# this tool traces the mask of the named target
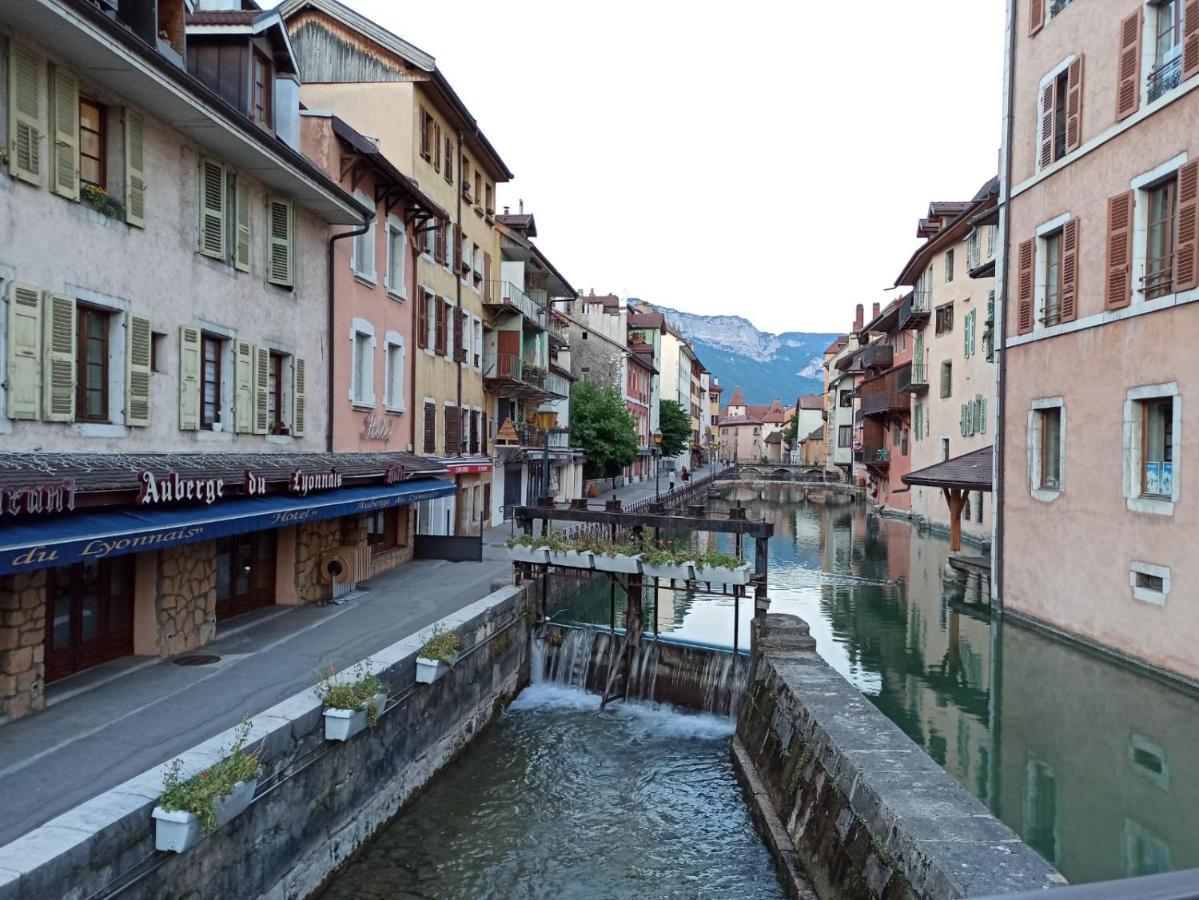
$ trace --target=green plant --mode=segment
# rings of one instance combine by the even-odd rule
[[[373,674],[365,662],[360,662],[350,673],[348,677],[337,678],[335,668],[320,671],[316,689],[325,709],[338,709],[356,711],[365,708],[368,716],[368,723],[373,726],[377,718],[377,708],[373,701],[376,695],[388,693],[388,687],[377,675]]]
[[[630,464],[635,459],[638,445],[635,423],[619,391],[613,387],[601,387],[594,379],[586,378],[573,385],[570,401],[571,444],[585,450],[588,468],[602,477],[618,473],[621,467]]]
[[[163,779],[164,791],[157,804],[167,811],[185,811],[196,815],[204,835],[212,833],[217,828],[215,801],[230,794],[238,783],[254,780],[260,774],[262,767],[258,753],[246,750],[245,746],[250,730],[250,723],[244,720],[239,726],[227,756],[205,770],[186,780],[182,778],[182,760],[176,759],[168,766]]]
[[[439,662],[447,661],[461,650],[461,641],[456,633],[446,630],[441,626],[436,626],[433,630],[431,636],[427,639],[418,652],[418,657]]]
[[[82,200],[97,211],[111,218],[118,219],[125,219],[125,206],[118,198],[111,196],[106,190],[95,185],[85,184],[81,187],[80,194]]]
[[[681,404],[673,400],[662,400],[659,404],[659,427],[662,437],[660,447],[661,455],[668,458],[678,456],[687,446],[692,436],[692,425],[689,413]]]

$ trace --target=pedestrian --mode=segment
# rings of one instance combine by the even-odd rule
[[[675,488],[675,474],[673,468],[669,474],[669,491],[673,492]]]
[[[688,483],[690,479],[690,473],[687,467],[683,466],[681,472],[681,476],[683,483]]]

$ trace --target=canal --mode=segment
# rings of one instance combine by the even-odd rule
[[[1140,673],[1011,621],[991,621],[978,597],[942,584],[941,567],[948,551],[946,540],[916,531],[906,522],[873,514],[860,504],[832,507],[801,502],[793,487],[736,485],[714,507],[739,499],[754,518],[768,518],[776,528],[770,547],[770,611],[797,614],[809,623],[820,654],[951,774],[1074,883],[1117,878],[1199,866],[1199,699]],[[710,643],[731,644],[732,599],[693,597],[661,590],[657,612],[647,594],[647,622],[656,622],[661,632]],[[609,624],[608,591],[599,589],[580,598],[555,618]],[[747,647],[752,600],[744,600],[741,609],[741,647]],[[700,536],[723,544],[727,536]]]

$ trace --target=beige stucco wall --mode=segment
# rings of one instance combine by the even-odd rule
[[[326,433],[326,223],[296,206],[295,287],[290,291],[266,283],[266,199],[262,185],[244,173],[238,173],[239,186],[251,190],[251,272],[245,273],[198,253],[198,179],[201,148],[147,114],[145,118],[146,228],[134,228],[51,192],[10,178],[5,166],[0,177],[0,296],[12,279],[119,311],[149,315],[153,331],[166,335],[158,341],[160,364],[151,381],[151,414],[148,428],[109,424],[14,421],[0,414],[4,449],[74,452],[215,451],[260,452],[286,449],[315,451],[324,449]],[[306,360],[306,424],[304,437],[233,434],[231,421],[223,432],[178,430],[179,328],[185,324],[291,354]],[[81,89],[110,107],[109,191],[123,198],[121,98],[99,86],[81,83]],[[232,353],[223,389],[232,404]],[[124,329],[114,343],[123,373]],[[39,46],[28,45],[52,63],[63,61]],[[7,91],[0,91],[0,117],[7,116]],[[0,333],[7,329],[7,304],[0,316]],[[39,67],[45,97],[47,69]]]

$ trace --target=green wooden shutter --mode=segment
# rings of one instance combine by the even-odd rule
[[[126,378],[125,423],[131,426],[148,426],[150,413],[151,349],[152,344],[151,325],[149,318],[129,313],[127,329]]]
[[[291,433],[296,436],[303,436],[305,427],[306,402],[305,393],[305,361],[300,358],[293,357],[292,370],[293,374],[293,388],[292,392],[294,408]]]
[[[43,397],[43,418],[47,421],[71,422],[75,416],[76,345],[76,309],[74,301],[66,296],[45,292],[43,298],[43,338],[44,360]]]
[[[252,433],[254,422],[254,346],[246,341],[236,341],[235,346],[235,365],[234,380],[235,386],[234,429],[236,433]]]
[[[965,437],[966,434],[966,404],[962,404],[960,407],[960,434]]]
[[[37,420],[40,410],[42,310],[41,295],[37,288],[27,284],[11,283],[8,292],[7,366],[8,416],[13,419]]]
[[[254,414],[253,433],[265,435],[269,429],[268,414],[270,354],[269,349],[264,347],[256,347],[254,351]]]
[[[53,102],[52,131],[53,135],[52,162],[50,169],[51,191],[73,200],[78,200],[80,194],[79,171],[79,102],[78,81],[72,72],[60,66],[53,66],[51,76],[51,94]]]
[[[227,258],[226,241],[226,170],[224,164],[208,159],[200,161],[199,186],[200,196],[199,249],[202,254],[222,261]]]
[[[234,185],[235,198],[236,232],[234,262],[235,266],[238,270],[248,272],[250,269],[251,241],[250,185],[238,178]]]
[[[268,282],[290,288],[294,283],[294,212],[291,202],[271,197],[268,202]]]
[[[145,227],[145,191],[144,134],[144,118],[141,113],[126,106],[124,113],[125,153],[125,193],[126,223],[138,227]]]
[[[9,168],[12,176],[38,186],[42,185],[42,99],[39,81],[40,58],[29,50],[14,43],[9,44]]]
[[[977,417],[978,421],[978,434],[986,434],[986,418],[987,402],[986,398],[979,395],[976,401],[978,409]]]
[[[181,430],[198,430],[200,421],[200,404],[201,334],[199,329],[187,326],[181,326],[180,334],[179,426]]]

